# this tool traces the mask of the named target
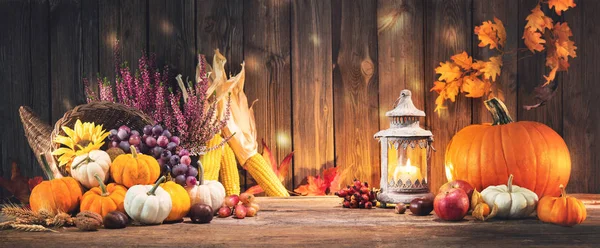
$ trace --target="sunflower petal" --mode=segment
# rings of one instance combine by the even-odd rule
[[[55,137],[54,142],[60,144],[64,145],[70,148],[70,149],[74,149],[74,142],[71,138],[63,136],[57,135],[59,136]]]

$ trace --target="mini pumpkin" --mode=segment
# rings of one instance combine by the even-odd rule
[[[170,195],[163,188],[159,187],[160,183],[164,182],[166,178],[162,176],[155,185],[135,185],[126,192],[124,205],[126,213],[134,220],[139,222],[142,224],[161,224],[171,212],[172,208],[172,203]]]
[[[490,186],[482,191],[481,195],[484,201],[490,206],[497,205],[498,208],[497,217],[511,219],[516,219],[529,217],[536,209],[536,205],[538,201],[538,196],[532,191],[528,189],[514,185],[513,184],[513,175],[510,175],[508,179],[507,185]]]
[[[109,154],[103,151],[99,150],[94,150],[86,154],[75,157],[72,163],[71,170],[71,176],[81,183],[85,187],[89,189],[90,188],[99,186],[99,184],[95,177],[96,174],[101,178],[102,182],[107,182],[108,176],[109,168],[111,164],[111,160]]]
[[[187,215],[190,209],[191,204],[190,202],[190,198],[186,190],[180,185],[172,181],[165,182],[159,186],[164,189],[171,196],[172,204],[172,209],[170,213],[164,221],[178,221]]]
[[[44,155],[41,155],[41,160],[43,163],[45,172],[49,179],[48,181],[44,181],[33,188],[29,199],[31,208],[34,212],[38,212],[41,210],[45,210],[55,214],[61,211],[64,212],[71,212],[79,207],[79,204],[83,193],[80,185],[73,177],[64,177],[55,179]]]
[[[224,187],[220,182],[216,181],[208,180],[204,180],[204,170],[202,164],[198,161],[199,176],[198,174],[199,179],[196,185],[192,187],[186,187],[187,191],[191,200],[191,205],[198,204],[205,204],[211,206],[215,213],[223,204],[225,196],[225,191]]]
[[[134,146],[130,146],[131,154],[126,154],[120,155],[113,161],[111,169],[111,175],[114,181],[118,184],[124,185],[125,187],[129,188],[135,185],[145,185],[154,183],[160,174],[160,167],[156,159],[150,156],[142,154],[138,154]]]
[[[86,192],[83,196],[80,207],[81,211],[89,211],[94,212],[99,214],[103,217],[107,215],[110,211],[118,211],[125,212],[124,207],[124,200],[127,189],[123,186],[112,183],[105,185],[102,181],[99,175],[94,175],[95,178],[99,184],[99,187],[95,187]]]
[[[563,226],[573,226],[581,223],[585,220],[587,215],[585,205],[578,199],[567,195],[563,185],[560,185],[559,188],[561,192],[561,197],[549,197],[551,196],[542,197],[538,204],[537,211],[538,217],[541,221],[555,224]]]

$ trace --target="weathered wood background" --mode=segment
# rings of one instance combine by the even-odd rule
[[[480,100],[461,97],[439,116],[433,112],[436,94],[429,91],[435,78],[434,67],[456,53],[464,50],[478,57],[488,57],[487,50],[478,48],[473,26],[496,16],[504,22],[508,34],[507,49],[525,48],[521,38],[526,16],[538,0],[428,0],[314,1],[170,0],[0,0],[0,84],[3,96],[0,100],[0,145],[1,177],[10,178],[10,161],[17,160],[24,174],[30,176],[42,174],[24,137],[18,114],[18,106],[29,105],[51,124],[67,110],[84,102],[82,77],[94,78],[97,73],[111,77],[113,70],[113,44],[118,39],[122,46],[123,58],[135,67],[142,50],[156,53],[160,63],[167,63],[184,75],[193,76],[196,52],[212,56],[214,48],[219,48],[228,58],[227,70],[237,73],[243,60],[247,65],[246,91],[250,100],[259,99],[255,107],[259,139],[265,139],[280,161],[290,151],[295,151],[293,170],[285,181],[288,188],[297,187],[307,175],[314,175],[329,167],[336,166],[347,172],[346,178],[353,178],[352,172],[367,175],[361,179],[376,183],[379,176],[379,148],[372,134],[389,125],[384,115],[404,87],[412,90],[414,103],[428,114],[422,126],[433,131],[438,152],[432,158],[432,187],[436,188],[445,181],[443,164],[444,148],[453,135],[466,125],[490,120]],[[510,112],[520,120],[533,120],[547,124],[563,136],[571,151],[573,167],[569,191],[575,192],[600,193],[600,150],[597,144],[600,133],[600,91],[595,83],[600,76],[600,49],[596,44],[600,38],[600,0],[577,0],[577,7],[561,17],[570,24],[578,50],[569,72],[558,74],[560,86],[556,96],[545,106],[533,111],[526,111],[520,106],[533,103],[533,89],[542,82],[545,71],[543,54],[532,56],[526,52],[505,62],[500,80]],[[243,184],[252,183],[244,177]]]

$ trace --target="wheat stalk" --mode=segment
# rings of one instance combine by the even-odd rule
[[[0,225],[0,230],[11,228],[11,225],[16,223],[14,222],[16,221],[4,221],[6,222],[1,222]]]
[[[48,231],[53,232],[57,232],[57,231],[47,228],[41,225],[37,225],[21,224],[12,224],[11,227],[16,230],[24,231],[29,232],[44,232]]]

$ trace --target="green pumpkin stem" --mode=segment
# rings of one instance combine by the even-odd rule
[[[512,174],[511,173],[508,179],[507,185],[507,189],[508,193],[511,193],[512,192],[513,178],[514,178]]]
[[[101,189],[102,195],[104,197],[108,196],[109,194],[109,193],[106,188],[106,186],[103,181],[98,174],[94,174],[94,178],[98,181],[100,189]]]
[[[95,162],[89,155],[88,153],[87,156],[88,154],[87,158],[84,159],[78,162],[78,163],[71,167],[72,170],[75,169],[83,163],[85,162],[86,163]]]
[[[199,158],[197,163],[198,165],[198,185],[203,185],[204,177],[204,171],[203,166]]]
[[[163,175],[162,177],[158,179],[158,180],[155,184],[151,189],[151,190],[147,192],[147,195],[155,195],[155,192],[157,188],[158,188],[160,184],[164,182],[166,179],[165,175],[164,177]]]
[[[497,98],[493,98],[488,100],[484,101],[484,103],[486,107],[491,114],[493,119],[493,124],[491,125],[499,125],[508,124],[513,122],[513,120],[510,116],[509,112],[506,106],[502,101]]]
[[[131,153],[133,157],[133,158],[137,158],[137,151],[133,145],[131,145],[130,148]]]
[[[40,153],[40,158],[44,166],[44,172],[48,178],[48,180],[53,180],[54,178],[54,176],[49,164],[44,153]]]

